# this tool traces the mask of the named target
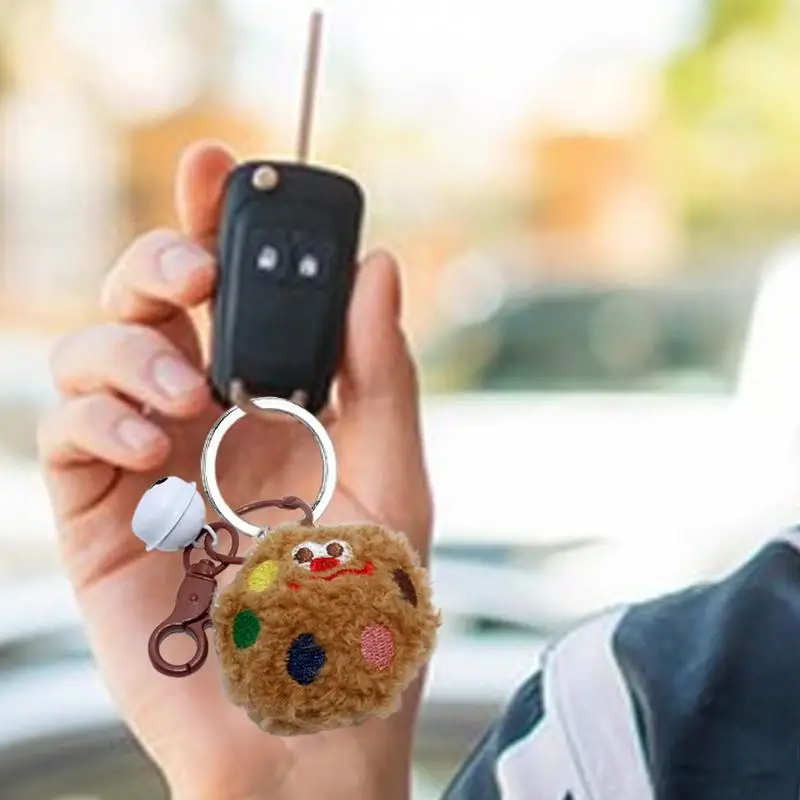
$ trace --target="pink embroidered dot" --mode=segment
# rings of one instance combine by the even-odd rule
[[[395,657],[396,651],[392,633],[382,625],[374,624],[363,630],[361,637],[361,647],[362,655],[365,660],[379,669],[384,669],[390,665]]]

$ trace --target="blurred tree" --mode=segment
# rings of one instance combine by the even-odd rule
[[[676,243],[671,209],[665,202],[653,177],[647,151],[647,137],[642,133],[613,136],[545,128],[537,142],[537,199],[535,219],[540,235],[540,256],[558,279],[649,280],[662,275],[671,268]]]
[[[694,41],[675,56],[663,75],[663,113],[659,145],[665,180],[682,206],[689,236],[699,245],[723,240],[730,246],[765,243],[796,229],[800,220],[800,103],[797,99],[797,87],[800,83],[800,0],[707,0],[701,27]]]
[[[597,57],[551,78],[542,104],[520,142],[525,170],[521,172],[521,192],[528,202],[527,213],[520,224],[536,234],[536,254],[530,265],[537,275],[543,271],[558,280],[644,281],[659,279],[673,267],[680,242],[673,207],[664,195],[651,153],[654,85],[652,75],[637,63]]]

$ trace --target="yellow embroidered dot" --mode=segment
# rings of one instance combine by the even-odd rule
[[[278,564],[276,561],[268,560],[263,562],[253,569],[248,578],[248,588],[253,591],[263,591],[275,582],[278,571]]]

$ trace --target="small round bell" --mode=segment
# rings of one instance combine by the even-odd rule
[[[172,476],[160,479],[151,485],[141,498],[133,515],[132,528],[135,535],[145,543],[147,551],[158,550],[171,552],[183,550],[197,539],[206,521],[204,501],[196,489],[196,484]]]

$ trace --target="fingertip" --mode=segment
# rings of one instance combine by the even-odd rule
[[[375,249],[366,255],[358,271],[353,300],[355,323],[365,315],[369,317],[388,314],[394,321],[399,318],[401,307],[401,291],[400,268],[398,260],[390,251],[383,249]]]
[[[37,432],[37,442],[40,458],[49,470],[63,470],[89,463],[104,463],[110,466],[135,471],[154,469],[166,459],[172,445],[165,431],[153,421],[146,419],[128,404],[117,398],[104,394],[94,394],[74,399],[52,409],[41,418]]]
[[[364,258],[357,279],[349,312],[344,354],[339,375],[340,396],[344,405],[358,403],[368,399],[413,393],[413,369],[406,340],[400,324],[401,295],[400,290],[400,270],[396,257],[383,249],[373,251]]]
[[[116,423],[113,433],[116,440],[124,451],[120,458],[126,462],[125,466],[132,471],[143,472],[154,469],[162,464],[166,459],[172,447],[171,441],[165,432],[155,424],[140,416],[132,414],[123,417]]]
[[[170,416],[175,419],[189,420],[195,419],[208,410],[213,401],[211,389],[206,381],[203,385],[185,394],[178,396],[173,401]]]
[[[107,318],[112,320],[158,322],[175,314],[176,310],[196,307],[210,298],[213,293],[217,275],[217,266],[214,254],[209,247],[181,233],[165,229],[156,229],[140,236],[131,243],[105,278],[101,291],[100,304]]]
[[[128,383],[120,377],[109,379],[110,386],[119,386],[125,394],[139,402],[147,404],[169,419],[186,421],[195,419],[208,410],[212,402],[212,392],[208,378],[198,365],[188,362],[179,351],[165,348],[161,345],[152,346],[146,341],[126,359],[133,364],[144,365],[125,374],[131,377]]]
[[[398,259],[394,254],[387,250],[383,249],[376,249],[368,253],[364,259],[363,266],[365,272],[379,273],[381,280],[389,283],[393,287],[399,304],[401,285],[401,267]]]
[[[365,264],[378,265],[395,270],[399,268],[398,260],[392,252],[384,248],[375,248],[367,253],[364,259]]]
[[[219,209],[227,176],[237,162],[236,157],[229,147],[223,143],[215,140],[202,140],[193,143],[186,148],[180,157],[176,175],[175,196],[176,209],[183,229],[189,235],[202,241],[214,237],[218,229]]]
[[[221,170],[227,171],[237,160],[237,156],[231,147],[221,140],[208,138],[194,141],[185,147],[180,155],[178,165],[178,175],[183,176],[190,174],[200,176],[215,175]]]
[[[163,282],[170,292],[164,297],[171,300],[179,306],[185,308],[193,308],[209,299],[213,293],[217,278],[218,270],[215,258],[208,250],[197,245],[198,250],[203,250],[203,258],[199,258],[188,268]]]

